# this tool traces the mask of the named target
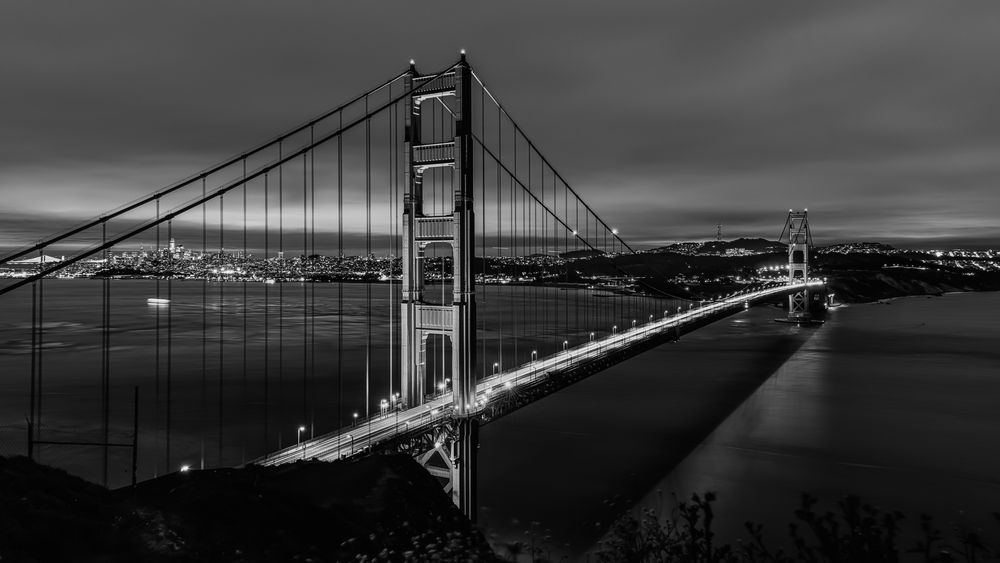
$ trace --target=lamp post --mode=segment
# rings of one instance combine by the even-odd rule
[[[301,442],[301,434],[306,430],[305,426],[300,425],[297,429],[297,447],[302,445]],[[302,452],[302,456],[304,460],[305,458],[305,448],[303,447]]]
[[[358,422],[358,412],[354,412],[352,416],[353,416],[353,423],[355,427],[357,426]]]
[[[537,361],[537,350],[532,350],[531,353],[531,361],[533,362]]]
[[[380,415],[384,419],[388,412],[389,407],[389,403],[387,399],[384,398],[380,400]]]
[[[593,342],[595,338],[595,334],[594,332],[590,332],[589,335],[590,341]]]
[[[568,340],[564,340],[563,345],[563,351],[566,352],[568,351]]]
[[[613,335],[617,334],[617,325],[613,325],[612,329],[612,333]]]
[[[494,362],[493,365],[493,374],[494,376],[498,375],[499,371],[499,364],[498,362]]]
[[[350,442],[350,447],[348,455],[349,456],[353,454],[353,443],[354,439],[353,434],[348,434],[347,437],[349,438]]]

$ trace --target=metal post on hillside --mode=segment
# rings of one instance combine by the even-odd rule
[[[33,436],[33,426],[32,422],[27,415],[25,418],[27,425],[27,456],[29,460],[33,460],[34,439]]]
[[[137,472],[138,450],[138,424],[139,402],[139,390],[138,386],[134,386],[133,411],[133,425],[132,448],[132,467],[131,486],[134,490],[137,484]]]

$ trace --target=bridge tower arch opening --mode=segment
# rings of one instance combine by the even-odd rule
[[[813,244],[808,219],[808,210],[796,211],[790,209],[786,220],[781,239],[787,231],[788,241],[788,284],[795,284],[809,281],[809,261]],[[788,312],[788,320],[797,322],[810,321],[812,317],[810,311],[811,298],[809,288],[789,295]]]
[[[424,404],[426,394],[426,337],[431,334],[441,334],[450,341],[452,405],[457,430],[450,456],[453,474],[451,491],[456,504],[470,517],[475,517],[475,468],[478,426],[472,416],[476,399],[475,356],[476,299],[473,268],[475,243],[474,185],[472,119],[472,73],[464,55],[451,72],[431,77],[420,76],[412,64],[404,79],[404,89],[418,89],[404,100],[405,137],[403,146],[406,175],[402,214],[401,380],[400,384],[401,400],[408,408]],[[434,303],[429,297],[426,285],[426,250],[430,244],[443,244],[451,246],[452,303]],[[429,138],[421,124],[423,105],[444,102],[447,98],[453,118],[453,138]],[[451,200],[432,207],[436,212],[427,213],[424,180],[430,170],[451,168],[451,181]]]

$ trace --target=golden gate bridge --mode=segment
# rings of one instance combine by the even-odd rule
[[[106,484],[119,481],[124,468],[133,481],[177,470],[183,463],[206,467],[288,463],[303,459],[339,460],[387,452],[408,452],[436,476],[464,512],[475,518],[478,427],[656,345],[765,300],[788,296],[788,320],[808,323],[813,302],[825,292],[823,281],[809,278],[810,235],[807,212],[788,211],[789,275],[786,282],[757,284],[705,303],[675,295],[653,270],[638,275],[625,259],[636,251],[571,186],[500,103],[464,55],[438,73],[420,74],[413,61],[405,71],[343,104],[247,151],[80,225],[0,257],[0,266],[22,264],[22,275],[0,286],[12,353],[1,356],[7,396],[23,401],[4,410],[23,408],[28,453],[50,463],[89,460],[99,469],[87,475]]]

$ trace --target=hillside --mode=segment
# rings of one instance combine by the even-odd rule
[[[340,463],[304,462],[273,468],[222,469],[172,474],[140,484],[138,488],[110,491],[61,471],[18,457],[0,459],[0,561],[314,561],[345,561],[363,557],[398,561],[435,559],[442,561],[496,560],[481,533],[461,514],[431,476],[406,455],[390,455]]]

